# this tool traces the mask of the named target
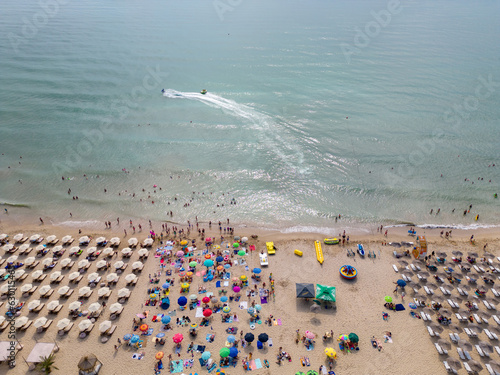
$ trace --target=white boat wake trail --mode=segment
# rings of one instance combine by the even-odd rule
[[[231,115],[248,121],[257,131],[260,142],[265,145],[289,168],[293,171],[301,174],[306,172],[308,168],[303,166],[304,160],[304,155],[300,146],[283,138],[283,129],[279,129],[278,124],[269,116],[259,112],[250,107],[211,93],[204,94],[193,92],[182,92],[171,89],[166,89],[163,94],[166,98],[195,100],[212,107],[224,110]]]

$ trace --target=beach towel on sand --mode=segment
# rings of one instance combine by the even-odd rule
[[[261,304],[266,304],[268,303],[267,298],[268,297],[262,297],[260,298]]]
[[[262,368],[262,364],[260,359],[256,358],[258,359],[255,359],[255,363],[256,369],[258,369]]]
[[[172,361],[172,369],[171,373],[179,373],[183,371],[183,361],[181,360],[177,360],[179,361]]]
[[[199,317],[203,318],[203,308],[199,307],[196,310],[195,317],[199,318]]]
[[[401,311],[405,310],[405,308],[403,304],[396,304],[395,310],[397,311]]]
[[[248,307],[248,302],[246,301],[241,301],[239,305],[240,309],[247,309]]]
[[[251,370],[255,370],[257,369],[256,365],[255,360],[251,360],[250,362],[249,360],[249,367]]]

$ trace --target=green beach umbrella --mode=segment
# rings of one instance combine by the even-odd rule
[[[385,300],[387,303],[391,303],[392,301],[392,297],[390,296],[385,296]]]
[[[359,337],[354,333],[350,333],[348,337],[349,337],[349,341],[353,342],[354,343],[358,343],[359,341]]]
[[[317,299],[329,302],[336,302],[336,288],[334,287],[317,284],[316,287],[316,297]]]
[[[240,256],[242,256],[246,255],[246,252],[243,250],[239,250],[237,254]]]
[[[239,244],[235,242],[234,244],[233,242],[233,247],[236,248],[240,247],[239,246]]]
[[[318,372],[314,370],[310,370],[305,374],[308,375],[318,375]]]
[[[303,372],[299,371],[294,374],[296,375],[305,375]]]
[[[197,262],[195,261],[191,261],[189,264],[190,267],[195,268],[197,266]]]
[[[229,348],[225,347],[221,349],[219,353],[220,355],[220,357],[224,358],[229,356],[230,350]]]

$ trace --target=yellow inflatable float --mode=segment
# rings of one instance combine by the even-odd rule
[[[321,264],[324,262],[324,258],[321,246],[321,242],[316,240],[315,243],[315,247],[317,259],[320,264]]]

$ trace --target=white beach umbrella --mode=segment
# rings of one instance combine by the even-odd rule
[[[46,239],[47,242],[50,243],[56,240],[58,238],[54,235],[49,235]]]
[[[90,242],[90,238],[87,236],[82,236],[84,237],[80,237],[79,242],[79,244],[88,244]]]
[[[56,327],[61,330],[66,328],[67,327],[71,324],[71,321],[67,318],[63,318],[57,322]]]
[[[27,306],[28,308],[28,310],[32,310],[35,309],[40,306],[41,302],[41,301],[37,299],[37,300],[30,301]]]
[[[106,238],[104,237],[99,237],[96,239],[96,243],[98,244],[102,243],[106,241]]]
[[[42,274],[43,276],[43,271],[41,270],[37,270],[31,273],[31,277],[34,279],[38,279]]]
[[[68,278],[70,279],[68,280],[74,280],[80,276],[80,273],[78,272],[71,272],[73,273],[69,274]]]
[[[106,320],[101,323],[100,323],[99,327],[99,331],[103,333],[107,331],[111,328],[112,324],[111,321],[107,320]]]
[[[68,266],[71,262],[72,262],[70,258],[65,258],[61,261],[61,265],[64,267]]]
[[[99,274],[94,272],[95,273],[91,273],[87,276],[88,280],[88,281],[92,282],[96,281],[99,277]]]
[[[39,288],[39,293],[40,295],[44,295],[47,294],[52,288],[50,287],[52,286],[46,285],[43,286]]]
[[[53,259],[51,258],[47,258],[43,260],[42,263],[43,266],[49,266],[53,264]]]
[[[24,262],[26,266],[33,265],[31,264],[35,263],[36,259],[35,257],[29,257],[27,258],[26,258]]]
[[[6,275],[7,271],[5,268],[0,268],[0,276],[3,277]]]
[[[17,255],[13,255],[11,256],[8,258],[7,258],[6,262],[9,263],[13,263],[17,261],[18,257]]]
[[[114,304],[110,305],[109,309],[111,313],[114,313],[118,311],[122,308],[123,305],[119,303],[112,303]]]
[[[122,248],[121,252],[123,255],[127,255],[132,253],[132,249],[128,247],[127,247],[123,249]]]
[[[143,263],[139,261],[135,261],[137,262],[132,263],[132,269],[138,269],[142,267],[143,265]]]
[[[30,245],[28,244],[24,244],[19,247],[19,251],[22,252],[27,251],[25,250],[29,249]]]
[[[21,241],[23,238],[23,234],[21,233],[19,233],[17,234],[13,237],[13,239],[16,243],[17,242]]]
[[[7,239],[8,237],[8,235],[4,233],[0,235],[0,241],[3,241]]]
[[[58,293],[61,295],[64,295],[68,293],[70,289],[70,287],[66,285],[67,286],[63,286],[58,289]]]
[[[103,287],[98,290],[98,296],[101,297],[108,294],[110,291],[111,290],[107,287]]]
[[[119,238],[118,237],[114,237],[110,239],[110,244],[113,246],[118,246],[120,243],[121,242]]]
[[[119,269],[123,267],[124,266],[124,262],[122,261],[118,261],[114,264],[114,268],[117,269]]]
[[[59,245],[55,246],[54,247],[52,250],[55,254],[55,252],[59,252],[63,250],[63,246]]]
[[[39,240],[40,236],[39,234],[35,234],[31,236],[30,235],[29,241],[31,242],[35,242]]]
[[[123,288],[119,290],[118,290],[117,295],[120,299],[121,298],[129,296],[130,292],[131,291],[127,288]]]
[[[26,283],[28,284],[23,284],[20,289],[22,293],[23,293],[27,292],[31,290],[33,286],[31,283]]]
[[[40,317],[34,321],[33,325],[35,328],[39,328],[43,326],[47,323],[48,319],[45,317]]]
[[[19,328],[23,326],[28,323],[29,319],[27,318],[29,317],[24,316],[16,318],[15,323],[15,328]]]
[[[0,292],[3,293],[7,293],[9,290],[10,286],[9,284],[5,284],[0,287]]]
[[[26,272],[24,269],[17,269],[14,274],[14,278],[17,279],[23,276]]]
[[[69,235],[67,235],[62,238],[62,243],[65,244],[70,242],[74,239]]]
[[[128,245],[134,247],[132,246],[136,246],[138,242],[137,238],[130,238],[128,241]]]
[[[138,255],[142,257],[143,256],[147,255],[149,252],[149,250],[145,248],[142,248],[138,251]]]
[[[0,316],[0,325],[2,325],[6,319],[4,316]]]
[[[88,311],[91,312],[96,312],[101,308],[101,304],[97,302],[95,302],[93,303],[88,306]]]
[[[106,267],[107,263],[105,260],[99,260],[96,264],[96,268],[99,269],[105,267]]]
[[[89,293],[90,293],[91,290],[90,287],[86,286],[79,289],[79,297],[83,296]]]
[[[47,305],[47,309],[50,311],[55,310],[60,304],[59,300],[52,300],[54,301],[50,301]]]
[[[69,254],[71,255],[76,254],[80,251],[80,248],[76,246],[73,246],[75,247],[71,247],[69,250]]]
[[[60,271],[56,271],[52,273],[51,272],[50,279],[52,280],[56,280],[61,276],[61,272]]]
[[[150,246],[154,243],[152,242],[154,242],[152,238],[149,238],[145,239],[143,243],[145,244],[143,245]]]
[[[118,277],[119,276],[115,273],[111,273],[107,275],[106,278],[108,282],[112,282],[116,280]]]
[[[241,240],[241,242],[246,243],[248,242],[248,237],[242,237]]]
[[[108,256],[110,256],[114,254],[114,249],[113,249],[109,247],[103,250],[103,255]]]
[[[92,324],[91,320],[87,319],[86,319],[82,321],[78,324],[79,329],[82,331],[87,330]]]
[[[2,249],[3,250],[6,252],[11,251],[14,247],[14,245],[12,244],[7,244],[3,246]]]
[[[135,280],[136,278],[137,280],[137,276],[134,274],[129,274],[125,276],[125,280],[130,283],[131,282]]]
[[[44,251],[46,248],[46,246],[44,245],[39,245],[35,247],[35,251],[39,252],[40,251]]]
[[[73,301],[75,302],[70,303],[68,307],[69,311],[73,311],[78,310],[81,306],[81,302],[77,301]]]
[[[82,268],[86,267],[89,263],[90,262],[86,259],[84,259],[78,262],[78,268]]]
[[[89,247],[87,250],[87,254],[91,255],[95,253],[97,251],[97,247]]]

